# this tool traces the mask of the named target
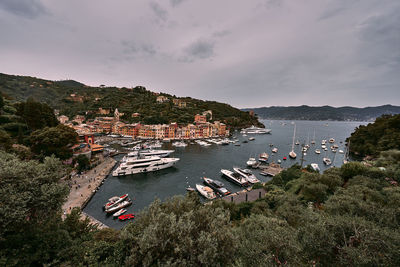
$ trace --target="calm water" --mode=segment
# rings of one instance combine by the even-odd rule
[[[256,157],[263,152],[270,154],[269,162],[288,157],[291,148],[294,125],[289,121],[263,121],[267,128],[272,129],[272,133],[266,135],[250,135],[244,138],[238,131],[233,134],[241,141],[246,139],[250,136],[254,136],[256,140],[243,143],[239,146],[230,145],[224,146],[212,144],[208,147],[202,147],[198,145],[189,145],[185,148],[173,148],[170,143],[164,144],[163,149],[176,149],[170,157],[177,157],[181,159],[175,167],[152,173],[121,177],[113,177],[109,175],[99,190],[88,204],[84,211],[110,227],[117,228],[122,228],[126,222],[121,222],[106,216],[106,213],[102,211],[102,207],[110,197],[127,193],[133,198],[133,205],[128,208],[128,213],[137,213],[151,203],[156,198],[165,199],[175,195],[181,195],[186,194],[186,188],[188,184],[194,187],[196,183],[202,183],[200,178],[204,176],[222,181],[231,192],[238,192],[241,188],[223,178],[220,173],[221,168],[231,169],[235,166],[245,167],[249,156]],[[296,138],[301,143],[312,140],[315,128],[316,144],[311,146],[304,159],[304,165],[318,163],[322,172],[325,168],[322,159],[326,152],[321,149],[321,140],[325,139],[334,138],[340,149],[345,150],[344,144],[346,139],[354,130],[357,126],[367,123],[359,122],[332,122],[310,121],[296,121]],[[297,145],[294,149],[298,156],[296,160],[289,159],[281,162],[283,167],[288,167],[301,160],[301,146]],[[341,166],[344,154],[333,153],[328,149],[327,154],[332,160],[334,166]],[[261,181],[267,181],[271,178],[260,175],[258,170],[253,171]],[[277,154],[271,153],[270,142],[279,149]],[[317,147],[322,150],[320,155],[313,153]]]

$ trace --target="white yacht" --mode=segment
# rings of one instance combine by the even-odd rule
[[[143,173],[155,171],[171,167],[177,163],[181,159],[177,158],[161,158],[157,156],[150,156],[148,157],[142,157],[134,159],[134,158],[128,159],[124,162],[122,162],[118,168],[113,171],[112,176],[122,176],[140,173]]]
[[[172,143],[172,146],[179,147],[185,147],[188,145],[184,142],[182,141],[179,141]]]
[[[244,177],[249,183],[254,184],[260,182],[260,180],[256,178],[256,177],[251,171],[251,170],[234,167],[233,170],[237,173]]]
[[[245,163],[249,166],[252,166],[256,164],[257,162],[255,158],[250,157],[248,161]]]
[[[243,129],[242,129],[240,133],[245,134],[267,134],[271,132],[271,129],[259,128],[260,127],[251,126],[251,127]]]
[[[311,165],[312,169],[316,171],[320,171],[319,165],[316,163],[311,163]]]
[[[123,158],[121,161],[121,162],[125,162],[129,159],[136,159],[140,157],[140,156],[145,157],[157,156],[162,158],[165,157],[169,156],[170,154],[174,152],[174,150],[145,150],[141,151],[138,151],[130,152],[125,156]]]
[[[316,154],[320,154],[321,153],[320,149],[316,149],[315,152]]]
[[[248,184],[248,180],[244,178],[244,177],[237,173],[235,173],[229,170],[223,169],[221,169],[221,173],[223,174],[233,182],[241,186],[247,186]]]
[[[200,194],[204,196],[205,198],[210,199],[215,199],[216,197],[216,195],[212,188],[198,184],[196,184],[196,188]]]
[[[324,164],[326,164],[328,166],[332,164],[331,159],[327,157],[324,157],[323,160]]]
[[[294,132],[293,136],[292,143],[291,151],[289,153],[289,157],[293,159],[295,159],[297,156],[295,152],[294,151],[294,146],[295,142],[294,144],[296,129],[296,124],[294,124]]]

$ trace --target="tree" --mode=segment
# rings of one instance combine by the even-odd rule
[[[84,155],[78,155],[75,159],[75,160],[78,165],[77,171],[82,172],[84,170],[88,169],[90,165],[90,161],[89,161],[88,157],[87,157]]]
[[[197,266],[226,265],[230,263],[236,246],[235,238],[231,231],[229,220],[229,213],[219,208],[214,208],[208,205],[204,205],[200,203],[196,194],[191,194],[186,197],[175,197],[163,203],[156,201],[151,204],[149,208],[140,214],[135,222],[129,225],[122,231],[121,236],[125,239],[124,243],[130,245],[129,254],[126,264],[131,265],[164,265]]]
[[[0,115],[1,113],[1,112],[5,104],[4,101],[1,91],[0,92]]]
[[[74,129],[61,124],[55,127],[47,127],[43,129],[33,132],[30,137],[31,148],[33,152],[42,157],[54,155],[61,159],[67,159],[72,157],[72,151],[71,149],[72,145],[76,144],[78,140],[78,136]]]

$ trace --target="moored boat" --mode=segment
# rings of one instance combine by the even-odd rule
[[[210,187],[222,196],[228,195],[232,192],[230,192],[225,188],[223,183],[217,180],[215,180],[205,177],[203,177],[203,180],[206,185]]]
[[[216,197],[215,193],[212,188],[198,184],[196,184],[196,188],[198,192],[206,198],[209,199],[215,199]]]
[[[113,217],[114,219],[121,215],[127,211],[126,209],[122,209],[118,211],[113,214]]]
[[[328,166],[332,164],[331,159],[326,157],[324,157],[323,160],[324,164]]]
[[[256,164],[257,162],[255,158],[250,157],[248,161],[245,163],[249,166],[252,166]]]
[[[221,173],[230,180],[235,183],[241,186],[248,186],[249,183],[248,183],[247,179],[246,179],[239,174],[237,173],[235,173],[229,170],[223,169],[221,169]]]
[[[268,153],[264,152],[265,153],[261,153],[259,156],[259,161],[263,162],[267,162],[269,157]]]
[[[103,210],[106,210],[115,206],[119,203],[125,200],[128,196],[128,194],[125,194],[119,197],[115,196],[109,199],[109,203],[108,201],[103,207]]]
[[[233,170],[237,173],[244,177],[249,183],[254,184],[260,182],[260,181],[251,171],[251,170],[234,167]]]
[[[105,210],[108,213],[114,213],[119,210],[126,207],[131,205],[132,203],[132,201],[130,200],[126,200],[122,202],[117,205]]]

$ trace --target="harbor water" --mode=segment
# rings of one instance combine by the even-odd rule
[[[300,164],[301,156],[301,145],[295,145],[295,151],[298,156],[294,161],[288,157],[292,144],[294,122],[296,126],[296,134],[295,141],[298,140],[300,144],[305,144],[313,139],[315,129],[315,138],[316,144],[311,146],[304,158],[304,166],[313,163],[317,163],[323,172],[327,167],[322,162],[323,157],[328,156],[332,161],[332,166],[338,167],[342,165],[344,155],[338,152],[334,153],[329,149],[325,152],[321,147],[321,139],[334,138],[339,150],[345,151],[345,140],[358,126],[368,124],[363,122],[301,121],[263,121],[267,128],[272,130],[271,134],[241,136],[240,132],[233,132],[233,138],[239,138],[240,146],[230,145],[219,145],[213,144],[207,147],[203,147],[197,144],[190,144],[184,148],[173,148],[170,142],[163,145],[163,149],[172,149],[176,151],[169,157],[176,157],[181,159],[174,167],[151,173],[139,174],[122,177],[114,177],[110,174],[83,211],[110,227],[120,229],[127,223],[113,220],[112,216],[107,216],[102,207],[110,197],[122,195],[128,193],[133,201],[133,205],[127,208],[129,213],[136,214],[147,206],[157,198],[164,200],[175,195],[185,195],[187,185],[195,187],[196,183],[202,184],[201,177],[207,177],[222,181],[230,192],[236,192],[243,189],[227,180],[220,173],[221,169],[231,169],[235,166],[246,167],[246,161],[251,157],[257,157],[261,152],[266,152],[270,155],[269,162],[276,162],[279,158],[282,162],[281,166],[286,168],[296,163]],[[253,170],[254,174],[263,182],[267,181],[272,178],[260,175],[260,170]],[[255,137],[255,140],[242,143],[251,136]],[[279,148],[277,153],[271,153],[272,147]],[[318,155],[313,151],[318,148],[322,152]],[[123,156],[117,156],[115,160],[120,160]],[[333,144],[327,143],[328,148]],[[282,159],[287,156],[287,160]],[[273,144],[273,147],[268,144]]]

